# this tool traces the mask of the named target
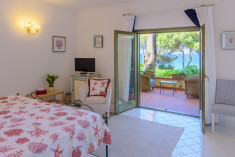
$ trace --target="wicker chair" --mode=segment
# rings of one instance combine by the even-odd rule
[[[155,74],[150,72],[142,72],[144,73],[140,75],[140,89],[149,91],[153,89],[155,86]]]
[[[187,95],[187,99],[189,95],[194,96],[199,96],[200,90],[200,81],[199,76],[193,76],[195,77],[190,77],[186,79],[185,80],[185,94]]]

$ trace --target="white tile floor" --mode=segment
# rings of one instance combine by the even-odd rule
[[[171,157],[235,157],[235,125],[233,128],[229,123],[230,128],[221,121],[220,123],[216,125],[215,129],[215,134],[211,134],[211,129],[210,125],[206,126],[206,135],[202,134],[200,124],[200,119],[191,117],[163,112],[151,110],[140,108],[136,108],[129,111],[121,113],[128,116],[132,116],[138,118],[153,121],[160,123],[171,125],[184,128],[184,131],[173,152],[172,153]]]
[[[220,123],[215,125],[215,134],[211,134],[211,129],[210,125],[206,126],[206,135],[202,134],[200,126],[200,119],[191,117],[163,112],[151,110],[140,108],[136,108],[120,114],[138,118],[142,119],[156,122],[184,128],[184,131],[173,152],[172,153],[171,157],[235,157],[235,118],[233,124],[229,123],[230,124],[225,125],[226,121],[224,123],[221,119]],[[90,155],[89,157],[95,157]]]
[[[174,157],[197,157],[201,156],[201,135],[200,122],[198,118],[188,117],[185,116],[168,113],[145,109],[136,108],[126,112],[122,114],[139,118],[156,122],[184,128],[184,131],[171,156]]]

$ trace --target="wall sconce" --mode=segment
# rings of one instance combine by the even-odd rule
[[[36,35],[40,29],[40,25],[35,25],[30,23],[30,22],[24,25],[25,30],[26,28],[27,33],[29,36]]]

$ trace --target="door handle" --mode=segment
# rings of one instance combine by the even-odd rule
[[[205,76],[205,80],[207,77],[209,83],[209,77],[205,74],[204,78]]]

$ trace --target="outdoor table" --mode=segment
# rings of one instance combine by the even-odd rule
[[[173,86],[172,90],[173,88],[173,96],[176,91],[176,84],[179,82],[171,81],[159,81],[160,85],[160,95],[161,93],[162,88],[164,92],[164,87],[165,89],[164,85],[165,83],[168,84],[172,84]]]

